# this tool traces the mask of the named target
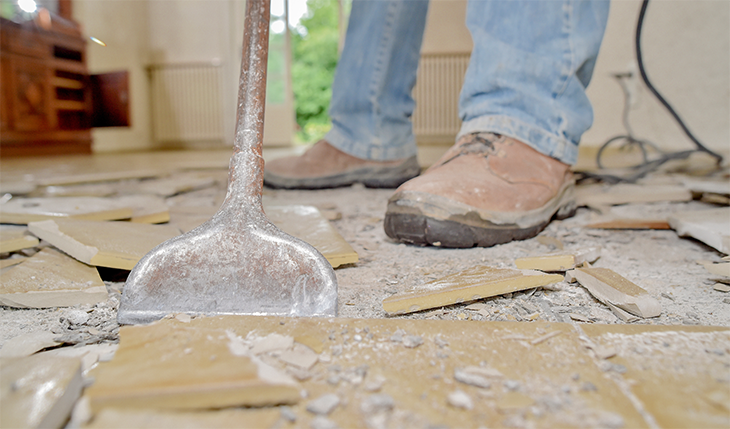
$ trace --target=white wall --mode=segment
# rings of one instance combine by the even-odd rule
[[[92,42],[87,43],[87,57],[89,72],[94,73],[128,70],[130,74],[130,128],[99,128],[92,131],[94,141],[93,150],[97,152],[143,150],[151,147],[148,83],[145,67],[147,62],[148,48],[148,2],[144,0],[74,0],[73,5],[74,19],[81,23],[85,34],[89,36],[93,36],[105,42],[108,46],[104,47]]]
[[[724,151],[730,150],[730,3],[726,0],[652,0],[649,5],[642,33],[642,49],[646,71],[653,84],[675,108],[698,138],[711,148]],[[592,82],[588,89],[595,111],[594,127],[583,136],[583,144],[597,145],[614,135],[623,134],[621,116],[623,97],[620,87],[611,74],[635,69],[634,33],[641,0],[619,0],[612,2],[607,30]],[[667,150],[690,149],[692,145],[666,111],[638,80],[630,116],[630,121],[637,137],[648,139]]]

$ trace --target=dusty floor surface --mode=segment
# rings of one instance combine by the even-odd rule
[[[660,317],[632,322],[641,324],[730,326],[730,294],[712,289],[717,279],[695,261],[719,261],[722,254],[696,240],[678,237],[673,230],[597,230],[583,227],[599,218],[594,211],[582,207],[573,218],[553,222],[536,238],[495,246],[491,248],[451,249],[412,246],[394,242],[383,233],[383,215],[392,190],[369,189],[356,185],[346,188],[312,191],[265,190],[265,204],[276,205],[300,204],[313,205],[342,216],[331,223],[359,254],[360,262],[336,269],[339,286],[339,316],[359,318],[388,318],[382,307],[382,300],[391,295],[475,265],[513,268],[515,258],[544,254],[558,250],[552,242],[538,237],[553,237],[563,244],[566,251],[601,247],[601,257],[592,265],[610,268],[642,287],[661,302],[663,311]],[[524,320],[524,316],[539,312],[537,320],[579,323],[624,323],[579,285],[562,282],[549,289],[532,290],[484,300],[486,311],[476,312],[463,309],[464,304],[402,316],[406,318],[492,320],[497,321]],[[37,310],[0,307],[0,346],[13,337],[26,333],[51,330],[63,336],[65,341],[72,344],[115,340],[117,329],[115,315],[126,272],[102,269],[101,273],[111,293],[109,301],[94,306]],[[680,203],[633,204],[613,207],[612,213],[624,217],[663,218],[676,211],[708,207],[705,203],[693,201]],[[224,185],[218,183],[217,187],[181,194],[168,199],[169,205],[216,205],[224,195]]]

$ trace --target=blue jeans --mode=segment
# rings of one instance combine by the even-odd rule
[[[567,164],[576,163],[579,138],[592,124],[593,112],[585,91],[591,77],[608,18],[609,0],[469,0],[466,23],[472,35],[474,46],[459,100],[459,113],[463,123],[457,139],[465,134],[486,131],[513,137]],[[335,76],[330,112],[334,127],[324,138],[340,150],[362,159],[391,160],[406,158],[416,154],[416,146],[410,119],[415,106],[411,93],[415,82],[428,4],[428,0],[354,0],[344,47]]]

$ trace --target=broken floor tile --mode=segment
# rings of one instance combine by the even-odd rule
[[[180,231],[175,227],[168,225],[154,225],[126,222],[102,222],[66,219],[58,219],[36,222],[32,222],[29,226],[30,231],[37,236],[47,241],[80,261],[90,265],[107,267],[127,270],[131,270],[138,261],[156,246],[179,235]]]
[[[712,274],[725,277],[730,277],[730,262],[725,262],[715,263],[708,261],[698,261],[706,270]]]
[[[181,412],[146,409],[120,409],[108,408],[101,411],[88,425],[84,426],[85,429],[154,429],[165,428],[188,429],[232,428],[249,429],[266,429],[276,427],[281,414],[277,408],[257,409],[244,409],[240,408],[191,412]]]
[[[286,363],[305,370],[311,369],[318,361],[318,357],[316,353],[308,347],[301,344],[295,344],[291,350],[287,350],[281,353],[278,357],[279,360]]]
[[[681,236],[690,236],[708,245],[725,254],[730,253],[730,207],[681,212],[675,213],[669,217],[669,225]]]
[[[297,384],[287,376],[254,357],[236,355],[230,351],[228,329],[221,327],[202,328],[199,317],[188,323],[183,323],[173,319],[166,319],[144,326],[122,327],[119,332],[120,344],[111,362],[102,363],[90,374],[97,380],[86,392],[94,412],[106,407],[123,407],[189,410],[238,406],[258,406],[295,403],[301,398]]]
[[[547,255],[518,258],[515,260],[515,264],[518,269],[527,269],[544,271],[549,272],[565,271],[576,267],[576,263],[575,256],[571,254],[556,254],[554,255]]]
[[[203,331],[202,336],[221,337],[227,342],[226,330],[231,330],[235,336],[250,339],[253,334],[263,337],[273,333],[294,338],[307,334],[320,338],[331,357],[331,364],[313,367],[312,377],[300,383],[310,399],[291,406],[297,417],[296,427],[309,427],[315,415],[305,411],[306,403],[325,394],[337,392],[341,404],[327,417],[341,427],[367,427],[367,416],[363,415],[360,406],[369,393],[362,388],[372,379],[381,376],[386,380],[380,392],[392,396],[395,406],[389,421],[393,427],[413,427],[417,418],[419,427],[445,425],[452,427],[499,427],[507,415],[524,413],[529,423],[533,405],[541,413],[538,427],[602,427],[602,417],[608,413],[621,417],[625,427],[643,427],[648,416],[638,411],[617,380],[606,378],[591,352],[583,346],[580,329],[596,326],[538,322],[529,323],[467,322],[435,320],[317,318],[295,318],[256,316],[223,316],[219,317],[197,317],[185,324],[172,319],[167,322],[186,329]],[[618,350],[619,354],[610,360],[626,367],[626,374],[612,372],[611,377],[624,377],[633,370],[641,372],[642,362],[621,363],[624,351],[623,342],[654,333],[660,337],[678,328],[637,325],[632,332],[612,337],[617,344],[602,346]],[[493,381],[489,391],[455,382],[451,376],[456,369],[488,364],[484,369],[494,369],[503,375]],[[703,356],[725,358],[700,350],[683,350],[681,339],[669,346],[668,356],[691,355],[685,363],[695,371],[705,371]],[[677,382],[668,375],[651,389],[662,389],[664,395],[682,398],[688,390],[703,386],[683,378]],[[359,388],[340,382],[336,388],[326,382],[328,374],[350,374],[361,365],[368,365],[370,369]],[[423,345],[412,350],[387,340],[397,331],[426,338]],[[455,408],[447,404],[447,394],[459,388],[472,397],[473,410]],[[439,349],[435,341],[436,337],[448,338],[449,359],[439,359],[435,368],[431,363]],[[373,336],[371,341],[352,342],[352,336],[365,330]],[[711,349],[730,348],[730,338],[717,338]],[[684,410],[684,419],[703,421],[707,418],[707,410],[700,416],[692,416],[692,410]],[[561,333],[533,347],[530,342],[553,332]],[[518,393],[528,398],[529,407],[512,397],[511,393]],[[727,332],[726,328],[704,328],[708,332]],[[721,384],[715,383],[708,392],[711,397]],[[581,391],[586,382],[598,390]],[[188,338],[190,331],[177,332],[180,338]],[[663,364],[668,371],[675,368],[669,360]],[[181,345],[177,350],[195,348]],[[549,405],[545,398],[555,399]],[[351,336],[346,342],[343,335]]]
[[[648,331],[640,325],[595,325],[580,325],[583,332],[600,347],[620,351],[616,357],[611,358],[610,370],[617,371],[623,379],[630,382],[625,385],[641,404],[646,413],[652,416],[658,427],[711,428],[726,428],[730,426],[730,406],[727,381],[728,357],[706,352],[707,349],[726,349],[730,343],[730,329],[704,326],[657,326]],[[723,393],[719,404],[714,400],[718,391]],[[685,386],[680,391],[675,388],[681,385]],[[632,426],[625,422],[625,427]]]
[[[383,309],[390,314],[402,314],[469,301],[537,287],[562,281],[564,276],[553,274],[546,274],[534,271],[525,271],[479,266],[475,266],[461,272],[444,277],[427,283],[412,291],[393,295],[383,300]]]
[[[599,184],[576,186],[576,198],[578,206],[587,206],[618,205],[632,203],[669,202],[692,201],[692,193],[682,185],[660,185],[626,184],[607,185]]]
[[[129,219],[133,213],[132,208],[117,200],[106,198],[84,197],[62,197],[52,198],[15,198],[0,206],[0,222],[15,224],[28,224],[29,222],[40,221],[49,219],[68,218],[92,220],[110,220]]]
[[[0,253],[12,252],[23,249],[34,247],[39,244],[39,240],[35,237],[27,233],[27,228],[23,226],[5,225],[0,225]]]
[[[80,358],[62,358],[38,355],[19,358],[0,358],[0,418],[3,427],[32,428],[62,428],[83,388]]]
[[[714,290],[722,292],[730,292],[730,286],[720,283],[716,283],[713,287]]]
[[[157,170],[126,169],[122,171],[116,171],[85,173],[81,173],[66,175],[61,175],[55,174],[51,177],[38,180],[38,185],[43,186],[53,186],[70,185],[86,183],[108,182],[131,179],[138,179],[155,177],[165,175],[165,171]]]
[[[93,304],[108,299],[108,294],[105,285],[101,279],[96,268],[81,263],[51,248],[45,248],[21,264],[2,271],[0,275],[0,304],[20,308],[43,308],[71,306],[81,304]]]
[[[261,338],[257,338],[253,341],[253,345],[250,352],[255,355],[272,351],[287,350],[291,348],[294,344],[294,340],[291,336],[286,336],[273,333]]]
[[[120,203],[132,208],[133,212],[130,221],[137,223],[155,224],[168,222],[170,219],[170,214],[169,209],[163,198],[150,195],[130,195],[116,198]]]
[[[44,348],[51,347],[58,345],[59,343],[53,340],[59,335],[49,331],[40,331],[35,333],[26,334],[13,338],[5,342],[0,350],[0,358],[16,358],[29,356]]]
[[[658,300],[649,295],[647,291],[607,268],[576,268],[571,275],[597,299],[602,302],[608,303],[634,315],[645,318],[656,317],[661,314],[661,305]]]
[[[147,180],[141,182],[138,188],[139,192],[149,194],[153,194],[162,197],[169,197],[177,194],[201,189],[213,186],[216,182],[214,178],[196,173],[177,173],[167,177]]]
[[[17,256],[19,255],[14,255],[14,257],[9,258],[0,260],[0,270],[19,264],[23,262],[28,259],[27,257]]]
[[[335,268],[342,265],[356,263],[358,259],[358,255],[354,250],[320,213],[316,207],[299,205],[290,206],[263,206],[266,214],[273,224],[283,231],[308,243],[317,249],[330,263]]]
[[[586,226],[586,228],[601,229],[628,229],[641,230],[645,229],[662,230],[670,229],[669,223],[663,219],[614,219],[612,220],[592,223]]]

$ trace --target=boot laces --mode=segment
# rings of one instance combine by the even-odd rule
[[[474,133],[469,135],[470,139],[462,144],[457,148],[454,149],[458,152],[440,164],[443,165],[463,155],[477,155],[487,157],[495,152],[494,143],[503,137],[500,134],[480,132],[482,133]]]

